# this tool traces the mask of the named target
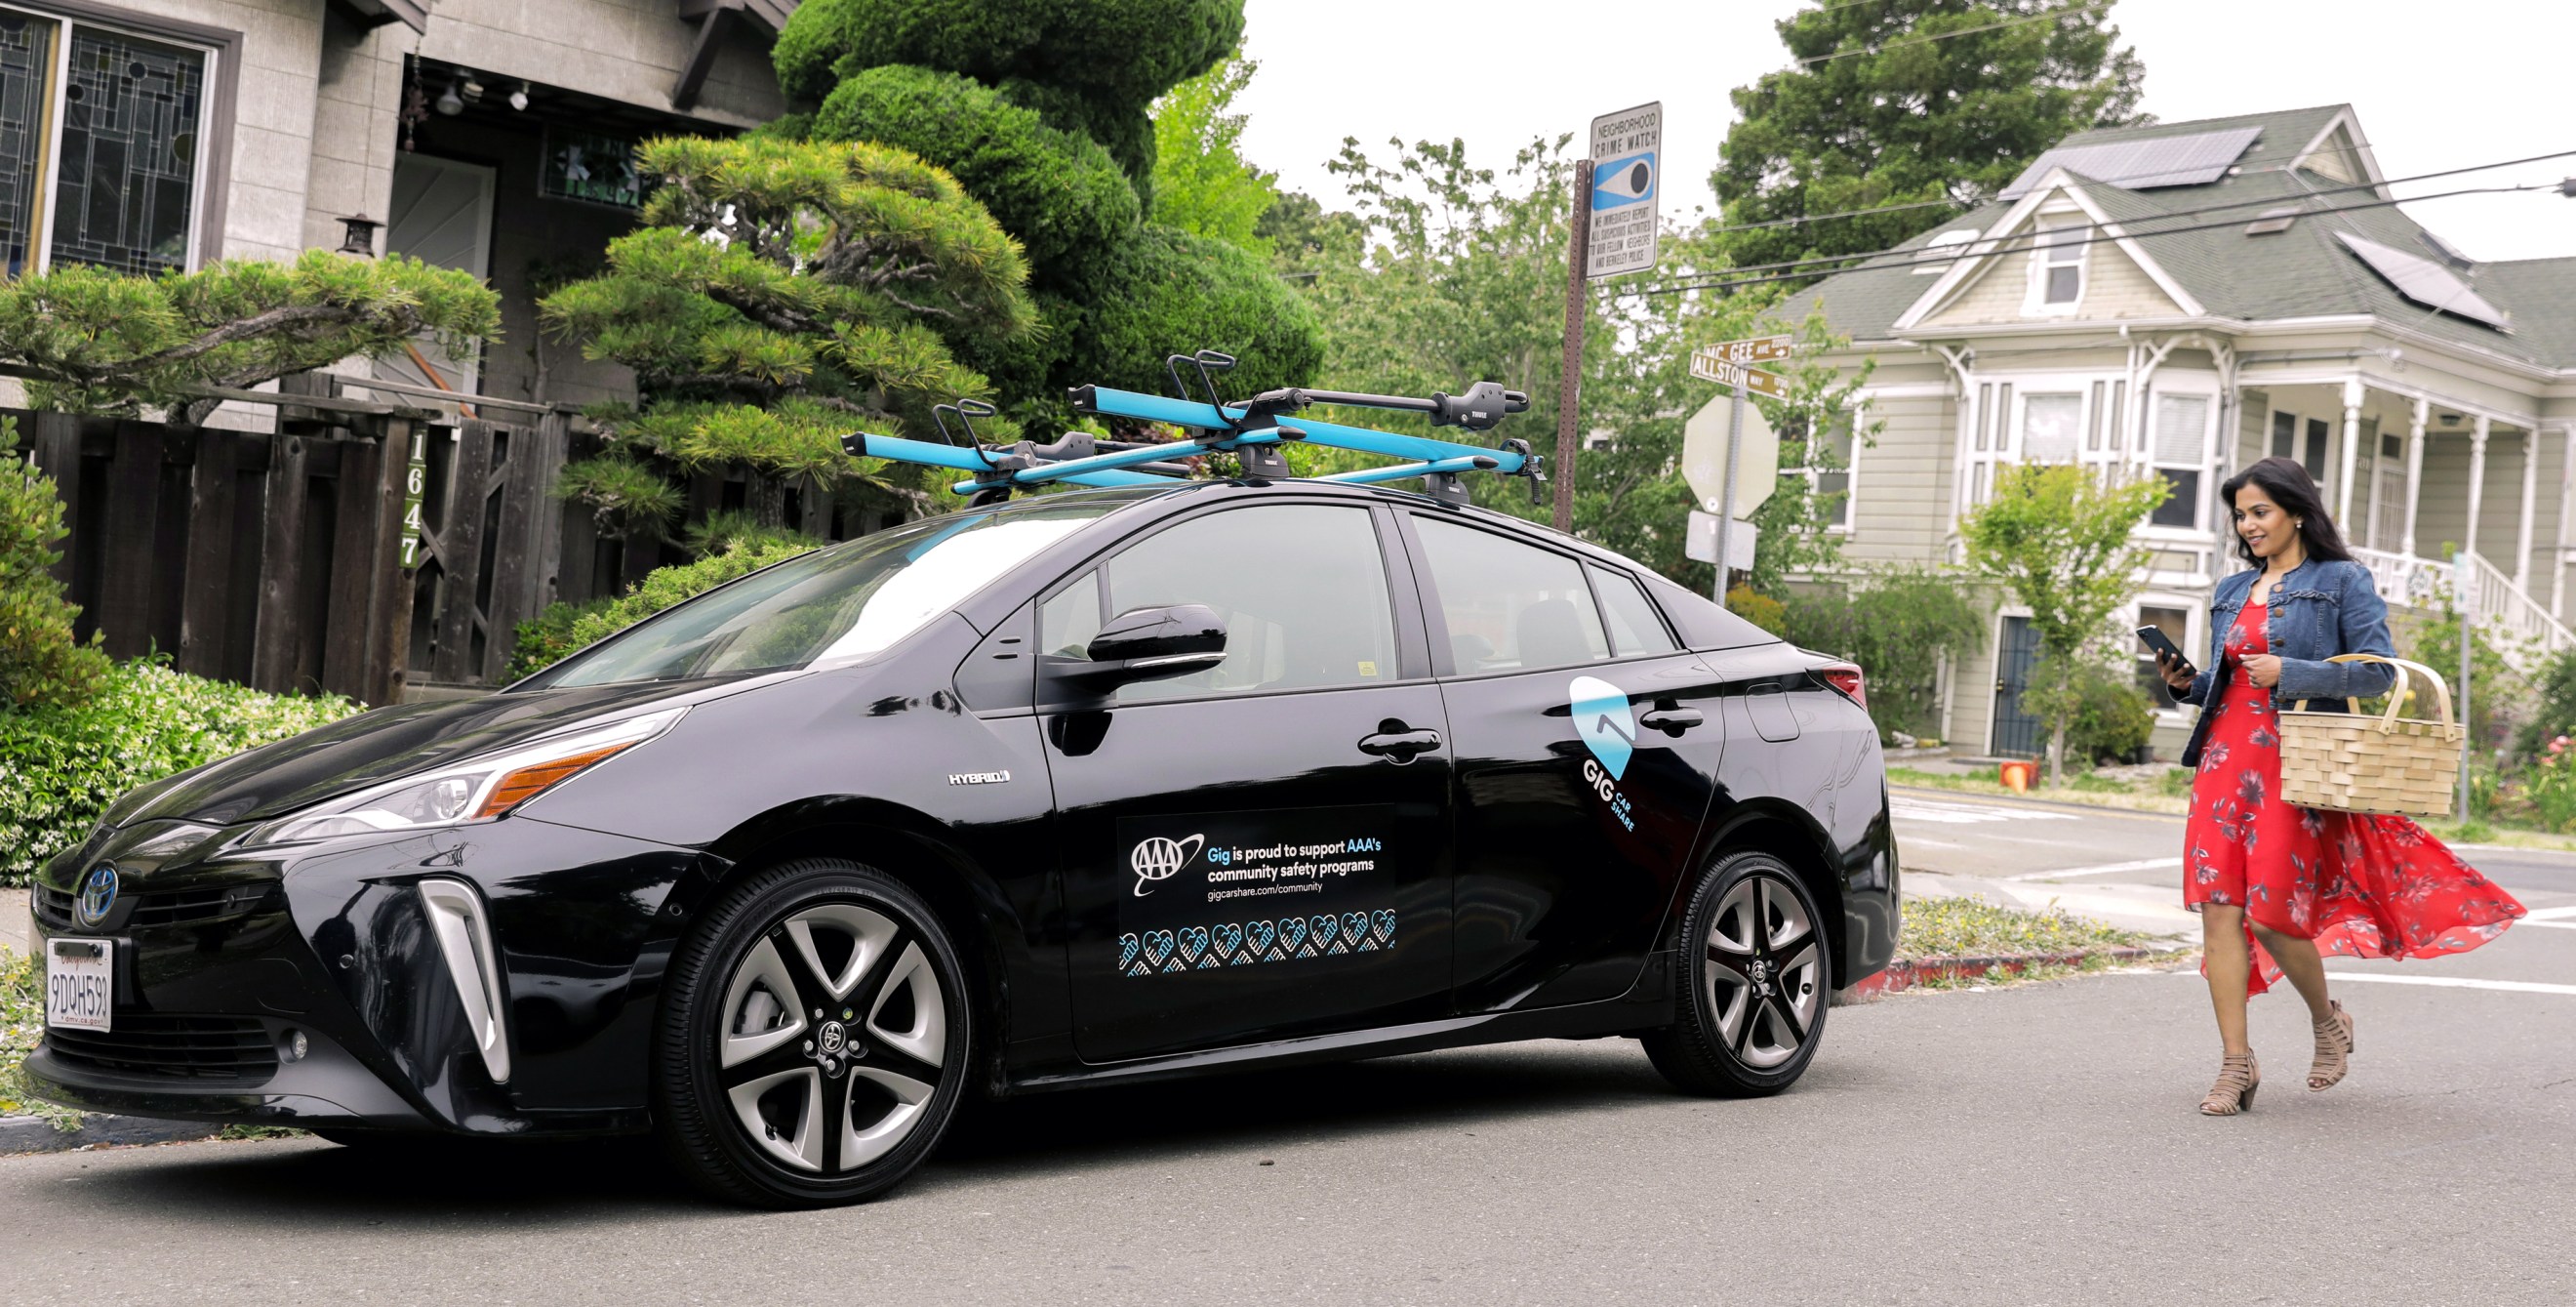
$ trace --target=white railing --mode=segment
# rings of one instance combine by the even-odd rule
[[[2491,637],[2505,660],[2524,676],[2535,675],[2543,659],[2565,648],[2576,647],[2576,635],[2483,556],[2467,555],[2472,579],[2467,607],[2475,623]],[[2352,553],[2372,571],[2378,593],[2391,605],[2430,606],[2445,603],[2453,592],[2456,573],[2450,563],[2356,547]]]

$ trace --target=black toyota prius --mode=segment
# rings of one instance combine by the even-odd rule
[[[137,790],[39,878],[32,907],[49,983],[48,1029],[25,1069],[40,1094],[82,1109],[299,1126],[356,1147],[421,1136],[658,1133],[683,1171],[719,1196],[782,1208],[861,1200],[899,1183],[936,1146],[964,1099],[1541,1037],[1630,1036],[1681,1091],[1749,1096],[1787,1088],[1816,1054],[1831,992],[1883,968],[1896,942],[1898,874],[1879,748],[1856,668],[1796,649],[1623,558],[1501,514],[1377,486],[1250,478],[1072,492],[962,510],[803,555],[709,592],[487,698],[382,709]]]

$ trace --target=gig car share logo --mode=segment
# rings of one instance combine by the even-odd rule
[[[1145,896],[1151,883],[1167,879],[1176,874],[1197,857],[1205,843],[1205,834],[1194,834],[1179,841],[1157,836],[1141,841],[1131,853],[1131,868],[1138,878],[1134,891],[1134,896]]]
[[[116,899],[119,888],[119,875],[114,867],[102,864],[91,871],[83,882],[75,903],[75,914],[81,927],[94,927],[106,919]]]
[[[1627,695],[1613,684],[1588,676],[1577,676],[1568,686],[1572,719],[1578,734],[1593,757],[1584,763],[1584,781],[1609,807],[1614,818],[1631,831],[1635,825],[1631,804],[1615,786],[1635,751],[1636,725]]]

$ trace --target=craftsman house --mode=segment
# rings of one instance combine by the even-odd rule
[[[2526,656],[2570,645],[2571,440],[2576,440],[2576,258],[2479,264],[2398,210],[2351,109],[2332,107],[2079,133],[2047,152],[1992,202],[1808,291],[1851,345],[1843,362],[1878,361],[1863,397],[1881,432],[1850,459],[1846,555],[1856,562],[1957,562],[1959,515],[1987,497],[1999,466],[2056,461],[2165,478],[2173,493],[2139,533],[2156,550],[2134,616],[2195,651],[2205,648],[2206,605],[2214,580],[2240,567],[2218,484],[2256,458],[2286,454],[2308,467],[2392,606],[2432,600],[2455,548],[2473,552],[2474,611]],[[2031,755],[2043,745],[2037,723],[2018,704],[2034,651],[2025,617],[2003,608],[1986,650],[1947,676],[1942,735],[1964,749]],[[2171,756],[2188,718],[2162,698],[2158,751]]]
[[[553,286],[596,270],[609,241],[632,228],[642,195],[630,158],[637,143],[662,134],[733,134],[783,112],[769,51],[796,0],[0,0],[0,253],[10,275],[78,262],[150,274],[230,257],[290,259],[306,248],[405,254],[484,277],[502,297],[503,336],[473,357],[447,358],[425,340],[400,359],[292,380],[319,405],[225,404],[205,432],[173,439],[152,425],[31,414],[36,456],[63,488],[73,530],[66,566],[74,600],[119,657],[159,648],[188,670],[274,689],[323,688],[377,700],[428,683],[492,685],[508,662],[515,624],[553,600],[599,595],[658,562],[657,552],[594,537],[587,515],[547,497],[586,402],[632,396],[632,376],[540,333],[535,304]],[[420,567],[397,572],[374,520],[400,508],[405,447],[418,450],[427,467]],[[695,508],[717,507],[726,487],[706,485]],[[14,383],[0,381],[0,407],[20,403]]]

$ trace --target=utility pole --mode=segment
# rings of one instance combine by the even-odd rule
[[[1564,352],[1560,387],[1557,443],[1554,464],[1549,470],[1554,479],[1553,525],[1559,531],[1571,533],[1576,454],[1579,443],[1580,382],[1587,315],[1588,251],[1595,161],[1587,157],[1576,162],[1572,189]]]
[[[2459,820],[2465,822],[2471,819],[2472,771],[2477,742],[2471,720],[2471,682],[2474,618],[2478,577],[2473,568],[2474,553],[2464,550],[2454,552],[2454,601],[2461,628],[2457,698],[2458,720],[2462,727],[2462,751],[2458,790]]]

